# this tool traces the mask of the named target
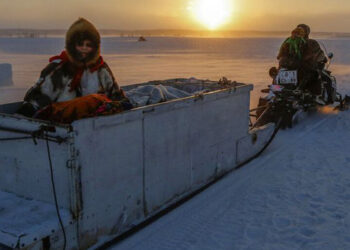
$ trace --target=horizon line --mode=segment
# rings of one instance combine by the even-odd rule
[[[105,31],[128,32],[138,32],[145,31],[143,32],[160,31],[170,31],[197,32],[205,32],[209,33],[226,32],[245,32],[268,33],[284,33],[289,32],[291,31],[285,30],[258,30],[230,29],[217,30],[195,29],[182,29],[178,28],[178,29],[173,28],[171,29],[163,28],[159,28],[137,29],[131,29],[111,28],[100,28],[99,31]],[[0,28],[0,31],[61,31],[66,31],[69,29],[61,28]],[[317,31],[312,31],[312,33],[324,33],[345,34],[350,34],[350,31],[319,31],[315,30]]]

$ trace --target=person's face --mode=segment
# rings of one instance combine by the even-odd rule
[[[82,60],[86,59],[88,55],[92,52],[93,48],[92,43],[90,40],[84,40],[82,43],[76,44],[75,49],[76,47],[76,50],[80,53],[81,57]]]

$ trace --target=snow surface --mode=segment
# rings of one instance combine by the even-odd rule
[[[258,159],[241,169],[230,174],[225,178],[173,211],[142,230],[116,245],[112,249],[286,249],[350,249],[350,162],[349,147],[350,111],[337,114],[329,108],[324,109],[302,121],[294,129],[281,131],[265,153]],[[125,85],[159,79],[195,77],[201,79],[217,80],[223,76],[243,83],[254,83],[255,89],[252,94],[251,105],[255,106],[259,91],[271,82],[267,73],[269,67],[276,65],[276,53],[283,39],[277,38],[245,38],[223,39],[195,38],[150,38],[144,43],[137,43],[135,38],[103,38],[102,51],[105,59],[111,67],[120,85]],[[49,57],[60,52],[64,45],[63,38],[40,38],[28,39],[0,38],[0,63],[9,63],[13,65],[14,87],[0,87],[0,103],[4,103],[21,100],[25,92],[37,79],[41,70],[47,63]],[[338,81],[339,90],[344,94],[350,94],[350,43],[349,38],[322,40],[328,50],[334,52],[335,58],[331,68]]]
[[[271,146],[261,157],[243,168],[230,174],[225,178],[173,211],[110,249],[116,250],[127,249],[264,249],[272,250],[289,249],[350,249],[350,164],[349,145],[350,111],[342,112],[338,114],[328,107],[318,113],[308,117],[291,130],[281,131]]]

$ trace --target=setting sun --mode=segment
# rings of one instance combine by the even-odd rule
[[[216,29],[220,26],[227,22],[231,16],[232,9],[231,0],[197,0],[194,2],[190,2],[188,9],[192,11],[196,19],[203,25],[212,30]]]

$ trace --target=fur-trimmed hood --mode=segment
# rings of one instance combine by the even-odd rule
[[[71,62],[79,67],[81,67],[85,65],[89,67],[90,66],[96,64],[99,59],[100,55],[100,45],[101,39],[99,33],[93,24],[83,18],[80,18],[72,24],[68,30],[66,34],[66,49],[68,57]],[[76,44],[81,41],[86,39],[91,40],[94,47],[92,54],[88,56],[88,58],[83,62],[79,61],[78,53],[75,48]]]

